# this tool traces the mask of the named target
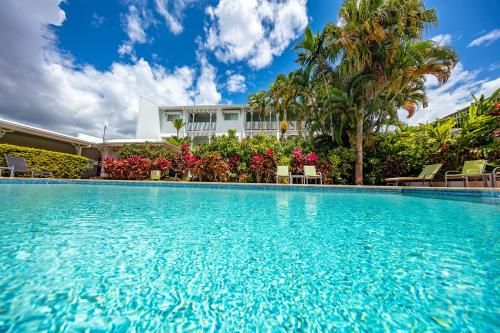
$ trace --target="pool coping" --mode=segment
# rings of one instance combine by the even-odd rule
[[[457,188],[435,187],[384,186],[350,185],[325,185],[301,184],[248,183],[210,182],[159,181],[116,180],[84,179],[31,178],[11,178],[1,177],[0,184],[72,184],[95,185],[114,185],[131,186],[174,187],[213,188],[268,190],[291,191],[301,191],[322,192],[326,191],[347,192],[355,192],[397,194],[412,196],[417,196],[435,198],[444,198],[500,205],[500,188]]]

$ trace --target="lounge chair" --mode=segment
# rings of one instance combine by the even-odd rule
[[[290,178],[291,175],[289,171],[289,167],[287,166],[277,166],[276,181],[278,184],[280,180],[280,179],[284,179],[288,180],[288,183],[291,183]]]
[[[39,170],[30,170],[27,165],[25,160],[24,157],[14,156],[6,154],[5,155],[5,159],[8,167],[12,169],[14,174],[17,173],[31,173],[31,177],[53,177],[53,176],[52,172]]]
[[[447,171],[445,174],[445,186],[448,187],[448,182],[454,180],[460,180],[464,182],[464,187],[469,187],[469,181],[475,179],[481,179],[486,188],[488,186],[488,182],[490,175],[484,173],[486,165],[486,160],[474,160],[472,161],[465,161],[461,172],[457,171]]]
[[[319,183],[322,184],[322,176],[320,172],[316,172],[316,170],[315,166],[304,166],[304,175],[305,183],[308,184],[310,179],[319,180]]]
[[[431,182],[441,168],[443,164],[434,164],[432,165],[426,165],[421,172],[417,177],[405,177],[385,178],[387,185],[392,184],[397,186],[400,182],[404,183],[406,182],[410,183],[415,182],[422,182],[422,186],[424,186],[425,182],[428,182],[431,187]]]

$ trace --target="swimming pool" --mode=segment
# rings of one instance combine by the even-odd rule
[[[499,265],[500,206],[494,205],[384,193],[333,191],[284,191],[229,188],[52,184],[0,184],[0,331],[106,331],[123,332],[133,329],[140,331],[272,331],[391,330],[461,330],[494,331],[499,329],[500,298]]]

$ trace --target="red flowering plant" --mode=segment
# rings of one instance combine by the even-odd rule
[[[164,172],[168,171],[171,167],[172,165],[171,161],[165,158],[161,157],[152,161],[152,169],[155,170],[160,170]]]
[[[148,179],[150,175],[150,171],[151,169],[152,163],[150,159],[139,156],[131,156],[126,159],[127,166],[128,172],[128,179],[132,179],[139,180]]]
[[[258,182],[270,182],[274,179],[276,172],[276,158],[274,153],[271,149],[267,149],[265,153],[261,155],[257,153],[252,156],[250,162],[250,169],[257,183]]]
[[[323,179],[322,180],[324,184],[332,184],[335,175],[334,174],[334,167],[332,163],[327,159],[320,159],[318,158],[316,165],[317,169],[322,175]]]
[[[216,152],[211,152],[205,156],[204,161],[205,172],[204,177],[207,180],[212,182],[215,181],[225,181],[228,179],[230,172],[230,166],[228,162],[224,161],[220,153]]]
[[[126,179],[125,175],[126,173],[126,163],[124,159],[107,158],[103,160],[103,167],[105,172],[110,178],[115,179]]]
[[[291,168],[292,175],[293,174],[298,175],[303,174],[303,170],[305,163],[305,158],[304,154],[302,150],[298,148],[297,148],[292,151]]]
[[[179,178],[187,177],[192,169],[198,161],[198,157],[192,153],[191,153],[189,144],[185,143],[180,146],[181,151],[175,157],[172,164],[172,168],[175,173],[176,177],[181,177]]]
[[[319,155],[314,152],[309,152],[304,158],[304,165],[309,165],[316,166],[319,160]]]
[[[106,173],[113,179],[143,180],[149,178],[150,172],[152,168],[153,163],[150,159],[139,156],[131,156],[124,159],[104,159],[104,168]]]
[[[256,182],[260,183],[262,178],[263,170],[264,170],[265,158],[259,154],[257,153],[251,156],[250,165],[250,169],[256,181]]]
[[[265,178],[266,182],[273,182],[276,175],[276,171],[277,165],[276,158],[274,153],[271,149],[267,149],[264,155],[264,165],[263,174]]]
[[[237,156],[237,155],[233,155],[229,158],[228,165],[229,163],[230,172],[234,174],[237,174],[238,172],[238,166],[240,162],[240,157]]]
[[[196,161],[192,161],[191,165],[189,169],[192,179],[195,180],[202,181],[204,177],[205,173],[205,160],[202,158],[197,158]]]

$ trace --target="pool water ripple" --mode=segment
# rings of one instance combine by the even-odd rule
[[[448,330],[497,331],[500,327],[499,246],[500,208],[494,205],[377,193],[291,192],[226,189],[67,185],[12,185],[2,185],[0,197],[0,332],[48,331],[53,332],[133,332],[156,331],[291,332],[360,331],[435,331]]]

